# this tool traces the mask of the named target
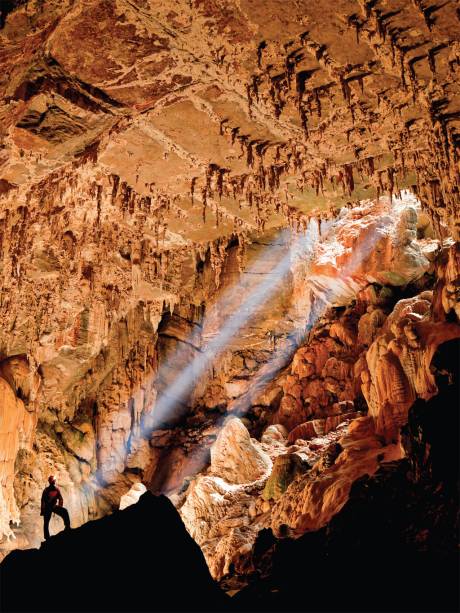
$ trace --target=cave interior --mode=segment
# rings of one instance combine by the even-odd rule
[[[2,611],[456,611],[459,607],[459,508],[460,204],[460,5],[456,0],[74,0],[3,0],[0,6],[0,568]],[[52,474],[71,518],[70,532],[53,512],[49,539],[44,539],[41,500]]]

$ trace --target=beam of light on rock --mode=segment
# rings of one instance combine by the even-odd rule
[[[218,333],[201,351],[197,348],[197,355],[179,372],[180,364],[189,357],[190,345],[195,346],[192,336],[188,337],[180,348],[168,355],[154,376],[155,382],[167,382],[150,411],[145,411],[142,421],[132,426],[126,450],[128,454],[134,453],[141,440],[148,440],[154,430],[160,429],[168,422],[180,420],[187,412],[186,402],[200,378],[210,367],[217,356],[225,350],[248,320],[256,315],[257,310],[278,291],[284,278],[291,268],[292,256],[310,255],[319,236],[318,221],[312,220],[305,231],[295,233],[289,229],[282,229],[239,276],[238,282],[224,291],[213,306],[217,312],[230,314],[228,319]],[[105,473],[115,470],[112,456],[106,461],[99,462],[93,485],[97,487],[106,482]],[[273,246],[285,247],[287,252],[276,259],[271,269],[260,274],[261,268],[265,269],[268,258],[273,259]],[[256,279],[248,290],[248,278]],[[175,374],[173,380],[169,381],[171,369]],[[206,328],[207,316],[201,324]]]
[[[193,389],[197,381],[209,367],[214,360],[225,350],[238,333],[256,313],[258,309],[278,291],[282,282],[291,269],[292,252],[304,253],[311,247],[311,230],[296,237],[288,252],[264,276],[251,290],[248,296],[244,298],[245,284],[241,281],[231,288],[218,303],[218,309],[227,310],[231,307],[232,313],[219,332],[173,381],[168,388],[158,399],[154,409],[153,423],[149,427],[150,431],[156,429],[170,417],[179,403],[184,402]],[[258,268],[268,255],[264,252],[250,268],[243,273],[247,275]],[[168,365],[174,362],[174,358],[168,360]],[[149,433],[143,432],[144,436]]]
[[[142,426],[133,427],[128,446],[128,452],[136,447],[137,441],[149,439],[152,431],[163,428],[172,419],[183,417],[189,409],[185,404],[200,378],[216,359],[229,345],[260,307],[272,297],[279,289],[282,281],[291,270],[294,262],[303,256],[309,263],[314,253],[314,247],[319,240],[323,243],[336,240],[336,227],[344,220],[340,218],[322,224],[320,236],[316,222],[311,222],[306,232],[292,236],[289,230],[284,230],[240,276],[238,283],[226,290],[213,307],[223,312],[230,312],[230,316],[218,333],[197,356],[192,359],[164,390],[159,396],[148,419],[143,422]],[[308,333],[326,309],[334,300],[335,291],[333,287],[327,293],[323,291],[322,296],[327,301],[314,300],[309,316],[302,329],[296,326],[296,334],[289,335],[290,347],[276,350],[269,361],[250,382],[249,392],[234,400],[229,407],[231,414],[244,414],[249,408],[258,391],[259,395],[281,369],[286,365],[296,350],[305,340]],[[361,241],[359,250],[352,251],[347,263],[338,274],[336,280],[351,278],[353,274],[373,248],[380,229],[378,221]],[[266,263],[268,251],[275,244],[285,244],[290,242],[287,253],[269,270],[260,275],[260,263]],[[182,349],[174,352],[160,367],[155,377],[157,382],[163,378],[162,373],[175,367],[177,372],[181,356],[188,355]],[[250,289],[249,294],[241,303],[241,299],[249,292],[244,279],[252,273],[262,280]],[[216,422],[218,426],[228,417],[228,413]],[[104,463],[98,467],[98,474],[103,475]],[[205,318],[203,327],[207,327]],[[310,284],[313,291],[315,284]]]
[[[290,338],[290,343],[277,347],[267,362],[260,368],[258,372],[250,381],[249,389],[239,397],[230,402],[226,413],[216,421],[215,425],[218,429],[222,428],[227,420],[234,416],[240,417],[247,413],[254,402],[264,391],[281,369],[287,366],[298,348],[306,342],[311,331],[315,325],[325,313],[328,307],[332,306],[337,297],[333,287],[320,296],[314,296],[311,311],[301,330]],[[360,250],[353,250],[347,263],[340,272],[339,279],[344,281],[353,276],[360,267],[363,261],[370,255],[380,231],[384,228],[384,223],[378,222],[360,243]],[[187,465],[193,466],[195,475],[207,465],[207,456],[198,447],[188,457]],[[329,227],[327,235],[322,237],[327,241],[335,239],[335,223]],[[201,456],[198,463],[196,456]]]

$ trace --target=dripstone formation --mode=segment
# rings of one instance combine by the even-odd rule
[[[74,528],[110,540],[127,531],[124,518],[137,513],[125,507],[138,502],[142,530],[150,530],[142,512],[165,506],[174,534],[200,568],[203,561],[178,527],[182,523],[202,551],[209,572],[238,609],[303,608],[303,581],[288,559],[307,555],[311,582],[319,587],[311,609],[398,610],[397,592],[405,580],[392,581],[386,569],[410,567],[405,607],[447,610],[454,604],[458,523],[458,474],[453,468],[457,451],[458,340],[460,336],[460,9],[454,0],[163,0],[6,0],[0,8],[0,553],[11,577],[50,555],[41,546],[40,495],[49,475],[55,474]],[[341,592],[355,579],[341,553],[344,548],[365,561],[360,602],[324,596],[326,574]],[[192,605],[200,609],[200,598],[228,608],[204,570]],[[442,576],[443,597],[431,599],[428,568]],[[132,596],[117,606],[141,610],[146,601]],[[56,551],[72,546],[73,533],[55,538]],[[378,586],[385,592],[380,604],[370,601]],[[424,587],[413,599],[419,569]],[[168,608],[187,607],[179,597]],[[62,528],[51,520],[52,535]]]

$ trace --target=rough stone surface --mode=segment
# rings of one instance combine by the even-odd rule
[[[346,506],[354,481],[403,453],[399,437],[414,403],[435,399],[439,387],[431,364],[440,347],[459,336],[460,297],[459,216],[459,12],[455,0],[434,3],[423,0],[292,0],[155,1],[151,0],[20,0],[4,2],[0,10],[0,257],[0,555],[40,543],[39,499],[49,473],[56,475],[75,527],[120,508],[141,485],[170,495],[204,552],[214,577],[253,573],[251,554],[259,532],[270,527],[277,539],[323,528]],[[209,347],[223,345],[206,361]],[[57,520],[51,527],[53,535],[62,527]]]
[[[347,502],[353,483],[365,475],[373,475],[381,464],[401,459],[404,455],[399,431],[407,422],[409,409],[417,398],[428,400],[439,392],[431,364],[439,346],[460,337],[460,326],[440,313],[438,317],[445,320],[435,322],[436,293],[444,291],[438,286],[434,293],[426,290],[413,297],[399,300],[389,292],[380,299],[381,311],[371,344],[357,341],[361,321],[374,311],[364,299],[373,293],[366,290],[359,293],[360,298],[347,308],[329,309],[313,329],[308,341],[296,351],[290,365],[273,383],[284,391],[278,406],[267,419],[272,423],[262,435],[260,444],[273,459],[273,468],[261,483],[248,476],[244,484],[232,459],[233,454],[241,455],[238,445],[226,452],[231,470],[211,470],[197,479],[187,492],[181,513],[187,527],[202,547],[213,575],[218,578],[231,576],[232,570],[242,576],[255,570],[250,561],[256,537],[261,530],[270,527],[275,537],[297,536],[326,526]],[[458,246],[446,247],[440,258],[448,268]],[[238,475],[240,487],[232,486],[236,479],[232,473]],[[226,434],[225,441],[231,444],[233,439]],[[368,414],[356,413],[357,406]],[[354,338],[353,343],[346,342],[348,335]]]
[[[326,0],[311,2],[185,2],[167,3],[96,0],[75,3],[50,0],[36,8],[32,0],[6,6],[2,13],[3,62],[1,127],[5,142],[2,158],[2,191],[22,192],[43,182],[84,176],[100,206],[90,220],[103,231],[108,211],[104,183],[110,180],[125,209],[135,238],[134,220],[145,211],[153,211],[152,224],[175,247],[197,238],[221,235],[234,227],[247,228],[274,222],[284,212],[298,218],[314,209],[397,191],[401,185],[414,185],[436,222],[456,227],[458,119],[458,19],[454,0],[429,9],[421,2],[392,1],[390,8],[382,1],[342,0],[332,5]],[[70,227],[69,245],[79,237]]]
[[[2,611],[144,611],[150,608],[152,595],[149,590],[126,590],[126,582],[134,586],[137,582],[154,587],[157,609],[164,611],[229,611],[229,599],[212,580],[199,547],[187,533],[174,507],[167,498],[154,496],[148,491],[140,499],[138,503],[111,515],[58,535],[37,549],[13,552],[1,563],[0,570]],[[86,569],[89,577],[98,577],[91,592],[82,588],[69,595],[68,576],[78,576],[82,568]],[[50,578],[50,567],[53,567],[53,599],[43,586]],[[157,520],[162,529],[151,530],[152,518]],[[153,551],[156,557],[145,564],[146,557],[152,556]],[[24,585],[24,577],[27,577],[27,590]]]

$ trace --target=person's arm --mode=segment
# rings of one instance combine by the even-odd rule
[[[61,494],[59,489],[57,489],[57,496],[58,504],[61,508],[63,505],[63,498]]]
[[[40,515],[44,515],[45,505],[45,489],[42,493],[41,500],[41,510]]]

